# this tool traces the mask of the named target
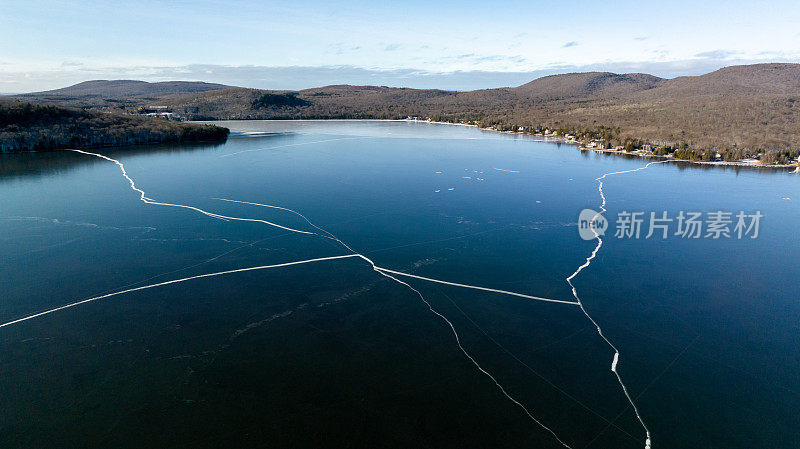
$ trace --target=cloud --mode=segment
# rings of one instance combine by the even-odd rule
[[[9,82],[3,90],[7,92],[27,92],[47,90],[66,86],[93,79],[138,79],[152,82],[173,80],[202,81],[220,83],[235,86],[276,90],[293,90],[337,84],[366,85],[383,85],[397,87],[430,88],[462,91],[496,87],[518,86],[540,76],[553,73],[553,71],[533,72],[456,71],[440,72],[407,68],[380,70],[345,65],[309,67],[305,66],[286,66],[282,67],[203,65],[202,64],[170,67],[126,67],[95,69],[83,68],[71,71],[57,70],[34,73],[30,80],[24,81],[22,73],[0,72],[0,83]]]
[[[649,50],[649,53],[656,55],[656,60],[660,60],[661,61],[666,60],[670,52],[664,49],[651,49],[653,50]]]
[[[579,43],[575,41],[571,41],[566,43],[561,47],[563,48],[567,48],[574,47],[579,45]]]
[[[398,87],[431,88],[460,91],[500,87],[517,86],[543,76],[574,72],[603,71],[618,73],[647,73],[666,78],[705,74],[729,65],[771,62],[800,62],[798,58],[772,56],[758,59],[715,58],[709,57],[657,62],[616,61],[584,65],[555,63],[530,71],[483,71],[479,70],[437,71],[402,68],[381,70],[348,65],[326,66],[289,66],[275,67],[247,65],[241,66],[211,65],[100,67],[88,65],[66,68],[55,66],[46,70],[11,71],[5,65],[0,70],[0,84],[5,92],[29,92],[58,88],[93,79],[138,79],[148,81],[180,80],[213,82],[236,86],[276,90],[296,90],[333,84],[382,85]],[[489,56],[511,61],[525,59],[520,56]],[[472,54],[462,55],[468,61],[485,57]]]
[[[708,51],[695,54],[694,56],[698,58],[709,59],[725,59],[738,53],[738,52],[726,50],[718,49],[719,50]]]
[[[520,55],[480,55],[473,53],[471,53],[457,55],[440,57],[436,59],[438,62],[456,60],[460,62],[466,62],[471,64],[492,63],[521,64],[528,61]]]
[[[681,76],[695,76],[709,73],[727,66],[764,63],[800,63],[800,58],[774,57],[760,59],[740,58],[714,58],[710,57],[668,61],[650,61],[642,62],[630,61],[610,62],[582,65],[551,65],[544,69],[557,73],[603,71],[617,73],[646,73],[665,78],[673,78]]]
[[[394,51],[398,50],[401,46],[400,44],[395,43],[393,44],[389,44],[385,46],[384,51]]]
[[[640,37],[635,37],[634,40],[639,41],[644,41],[649,39],[649,37],[647,36],[638,36]]]
[[[346,44],[342,42],[337,42],[328,44],[326,50],[322,53],[327,54],[343,55],[346,54],[356,52],[363,48],[359,45],[354,45]]]

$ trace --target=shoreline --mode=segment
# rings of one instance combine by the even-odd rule
[[[343,122],[347,121],[358,122],[393,122],[420,123],[455,126],[473,127],[482,131],[526,137],[537,141],[575,145],[580,151],[593,151],[597,153],[612,154],[622,156],[646,158],[655,158],[667,160],[671,162],[701,165],[715,167],[737,167],[761,169],[795,169],[792,173],[800,173],[800,165],[794,164],[765,164],[745,162],[719,161],[696,161],[684,159],[677,159],[671,156],[656,155],[639,151],[629,152],[608,149],[590,148],[582,147],[579,142],[567,138],[537,134],[530,134],[522,132],[505,131],[489,128],[483,128],[475,124],[446,122],[429,120],[411,119],[404,119],[265,119],[243,120],[223,120],[199,121],[195,123],[212,123],[220,121],[247,121],[300,122],[304,121],[309,122]]]
[[[256,120],[251,121],[298,122],[393,122],[420,123],[455,126],[473,127],[482,131],[526,137],[535,141],[574,145],[579,151],[592,151],[597,153],[612,154],[629,157],[654,158],[665,160],[672,162],[714,167],[737,167],[761,169],[796,169],[788,173],[795,173],[800,174],[800,164],[763,164],[756,162],[728,161],[697,161],[675,158],[670,155],[657,155],[639,150],[629,152],[612,149],[590,148],[582,146],[580,142],[569,138],[512,131],[503,131],[491,128],[484,128],[475,124],[413,119],[270,119]],[[250,121],[241,119],[237,120],[209,120],[189,121],[185,123],[206,124],[212,124],[223,121]],[[91,146],[85,148],[113,148],[131,146],[130,143],[125,145],[113,145]],[[46,152],[41,150],[12,151],[3,154],[16,154]],[[196,141],[187,141],[183,143],[202,143],[215,142],[219,140],[200,140]],[[139,146],[159,143],[141,143],[133,145]],[[229,137],[236,138],[237,132],[231,132]]]
[[[783,168],[796,168],[795,172],[800,173],[800,165],[796,164],[765,164],[749,162],[735,161],[696,161],[685,159],[678,159],[668,155],[664,156],[641,152],[640,150],[628,152],[610,149],[590,148],[581,146],[580,142],[563,137],[547,136],[539,134],[527,134],[523,132],[504,131],[488,128],[482,128],[474,124],[441,122],[435,121],[401,119],[396,121],[411,122],[419,122],[448,125],[475,127],[484,131],[506,134],[531,137],[536,141],[557,143],[575,145],[579,151],[593,151],[598,153],[613,154],[625,156],[632,156],[644,158],[657,158],[667,160],[671,162],[677,162],[715,166],[760,168],[770,168],[774,169]]]

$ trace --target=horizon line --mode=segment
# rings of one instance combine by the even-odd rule
[[[96,76],[77,77],[62,84],[58,87],[10,92],[0,92],[0,96],[15,96],[45,93],[95,81],[132,81],[152,84],[172,82],[193,82],[222,85],[231,88],[241,88],[278,91],[298,91],[343,85],[348,86],[372,86],[404,89],[435,90],[458,92],[519,87],[533,81],[552,76],[591,73],[605,73],[617,75],[643,74],[666,80],[707,75],[717,71],[733,67],[767,65],[799,65],[800,61],[775,60],[754,62],[732,61],[728,64],[713,64],[709,66],[696,66],[681,73],[668,74],[658,70],[647,70],[640,64],[671,64],[667,63],[613,63],[605,65],[567,66],[524,71],[497,71],[473,70],[435,71],[405,68],[389,69],[373,69],[343,65],[339,66],[259,66],[243,65],[237,66],[193,64],[183,66],[152,68],[161,70],[161,74],[131,74],[120,71],[119,77],[109,76],[117,73],[94,72]],[[460,77],[473,77],[481,79],[486,86],[473,86],[469,88],[455,88],[446,86],[454,83],[453,79]],[[307,78],[303,87],[287,87],[280,76],[288,77],[295,72],[305,72]],[[246,76],[248,71],[272,72],[272,80],[263,78],[264,73],[250,79]],[[365,78],[376,78],[380,75],[385,75],[385,79],[371,83]],[[54,72],[65,77],[75,72],[63,71]],[[334,80],[327,83],[321,79],[327,75]],[[132,73],[143,68],[128,68]],[[335,79],[336,75],[351,79]],[[265,86],[271,80],[275,86]],[[466,84],[480,84],[474,80]],[[192,74],[180,76],[188,71]],[[337,75],[339,71],[348,73]],[[492,78],[500,81],[492,83]],[[318,74],[313,72],[327,72]]]

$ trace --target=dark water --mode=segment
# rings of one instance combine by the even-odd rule
[[[373,271],[363,259],[349,258],[198,279],[110,297],[0,328],[0,447],[561,447],[554,437],[531,419],[461,352],[447,323],[432,312],[412,290]],[[598,175],[641,167],[647,161],[581,152],[572,147],[462,127],[388,122],[232,122],[235,131],[272,132],[233,138],[221,145],[142,147],[101,151],[123,163],[131,179],[155,201],[189,205],[223,215],[265,220],[298,229],[316,231],[299,217],[286,211],[217,200],[222,197],[295,209],[383,267],[433,278],[572,301],[566,278],[584,262],[596,243],[578,238],[577,215],[583,208],[599,208]],[[609,234],[595,261],[573,281],[588,311],[621,353],[618,370],[652,435],[654,448],[793,448],[800,442],[800,207],[800,175],[785,172],[662,164],[604,180],[610,219],[622,211],[762,211],[758,239],[617,239]],[[113,162],[73,152],[3,156],[0,160],[0,317],[2,323],[104,293],[212,272],[348,254],[337,242],[256,223],[215,219],[188,209],[144,204]],[[572,448],[642,448],[646,434],[610,369],[613,352],[577,307],[403,278],[454,325],[464,349],[517,401]]]

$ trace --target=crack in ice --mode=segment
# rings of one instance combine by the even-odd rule
[[[116,160],[103,155],[79,150],[70,150],[72,151],[101,158],[114,163],[119,167],[123,175],[129,182],[132,189],[140,194],[140,200],[147,204],[189,209],[217,219],[250,222],[258,222],[286,230],[303,234],[316,234],[312,232],[299,230],[263,220],[227,216],[205,211],[196,207],[180,204],[176,204],[159,202],[147,197],[144,191],[136,187],[135,183],[128,175],[123,164]]]
[[[356,251],[342,241],[326,230],[314,224],[306,217],[302,214],[298,212],[288,208],[260,203],[228,199],[216,197],[212,199],[223,201],[244,204],[283,210],[297,215],[304,219],[308,224],[326,234],[311,233],[319,236],[333,240],[340,244],[372,265],[376,271],[391,273],[397,275],[415,278],[421,280],[447,285],[502,294],[540,301],[578,305],[577,301],[572,301],[553,299],[540,297],[514,292],[478,286],[447,281],[405,273],[378,266],[370,259],[363,254]]]
[[[615,375],[623,391],[639,422],[644,429],[646,434],[645,445],[645,449],[651,449],[651,435],[649,430],[640,414],[638,409],[628,391],[626,386],[617,370],[619,361],[620,353],[616,346],[604,335],[600,326],[591,316],[585,308],[572,281],[581,271],[589,266],[602,246],[603,241],[598,232],[592,227],[590,227],[597,240],[597,244],[585,262],[573,273],[566,279],[581,310],[584,314],[592,323],[603,340],[615,351],[611,365],[611,370]],[[593,222],[603,213],[607,211],[606,207],[607,201],[603,189],[603,180],[608,176],[634,172],[645,169],[654,164],[658,164],[668,162],[668,160],[652,162],[636,169],[607,173],[595,179],[598,183],[598,190],[602,200],[600,210],[591,220]]]
[[[194,276],[121,291],[83,300],[0,325],[3,327],[60,310],[111,296],[144,289],[186,281],[199,278],[252,270],[271,268],[328,260],[356,257],[360,258],[369,263],[375,272],[404,286],[416,293],[431,312],[442,319],[450,329],[460,350],[469,361],[483,374],[489,378],[507,399],[522,409],[530,419],[553,436],[563,446],[572,449],[569,445],[559,438],[555,432],[533,416],[527,408],[518,400],[511,396],[495,377],[483,368],[469,353],[463,346],[454,325],[442,314],[436,310],[432,306],[419,291],[407,283],[394,277],[390,273],[403,275],[443,284],[513,295],[541,301],[576,303],[567,301],[554,300],[470,285],[453,283],[410,275],[379,267],[370,259],[364,255],[355,251],[348,245],[329,232],[314,224],[302,214],[294,210],[277,206],[219,198],[219,200],[260,206],[288,211],[301,217],[310,225],[324,234],[294,229],[264,220],[250,219],[227,216],[205,211],[196,207],[186,205],[157,202],[147,197],[144,191],[136,187],[135,182],[128,176],[123,164],[116,160],[99,154],[76,150],[72,150],[80,153],[96,156],[114,163],[119,167],[123,175],[128,181],[132,189],[140,194],[140,200],[146,204],[178,207],[196,211],[213,218],[229,220],[258,222],[289,231],[312,235],[316,235],[334,240],[352,253],[344,256],[337,256],[273,265],[240,269]]]
[[[514,296],[540,301],[575,305],[579,305],[577,301],[572,301],[553,299],[534,296],[508,291],[490,288],[445,281],[411,274],[379,267],[376,267],[378,270],[394,274],[446,285],[461,287],[478,290]]]
[[[530,419],[553,436],[562,446],[571,449],[555,432],[532,415],[530,411],[518,400],[511,396],[492,374],[485,370],[469,353],[462,345],[459,335],[451,321],[433,307],[420,292],[409,284],[394,277],[390,273],[402,275],[443,284],[514,295],[538,300],[556,302],[565,302],[571,304],[577,303],[530,296],[517,293],[443,281],[403,273],[379,267],[370,259],[364,255],[355,251],[348,245],[334,235],[313,223],[301,213],[287,208],[251,202],[219,198],[215,198],[219,200],[284,210],[295,214],[303,218],[306,222],[327,235],[316,234],[335,241],[371,265],[374,271],[394,281],[407,287],[418,295],[431,312],[443,320],[451,330],[459,349],[470,362],[483,374],[489,378],[507,399],[522,409]]]
[[[425,281],[446,285],[515,296],[538,301],[577,305],[596,328],[598,333],[614,352],[611,368],[646,434],[645,449],[650,449],[651,445],[650,433],[617,370],[620,356],[619,351],[603,333],[599,325],[590,315],[585,308],[572,281],[582,270],[588,267],[596,256],[603,243],[598,233],[592,229],[598,242],[591,254],[577,270],[566,279],[571,288],[575,301],[569,301],[538,297],[514,292],[446,281],[415,275],[377,266],[371,259],[355,250],[331,233],[313,223],[303,214],[288,208],[258,203],[221,198],[213,198],[218,200],[270,208],[290,212],[302,218],[318,232],[300,230],[265,220],[228,216],[206,211],[196,207],[187,205],[159,202],[147,197],[145,192],[137,187],[133,179],[129,177],[122,163],[114,159],[100,154],[77,150],[72,151],[101,158],[117,165],[132,189],[140,194],[140,200],[147,204],[182,208],[192,210],[215,219],[261,223],[291,232],[309,235],[314,235],[335,241],[352,253],[351,254],[229,270],[192,276],[128,289],[89,298],[1,324],[0,328],[8,326],[79,305],[117,295],[208,277],[324,261],[358,257],[368,263],[375,272],[408,288],[419,296],[430,312],[442,319],[451,330],[458,348],[477,370],[489,378],[507,399],[522,409],[527,416],[540,427],[548,432],[564,447],[571,448],[555,432],[533,416],[521,402],[510,395],[494,376],[483,368],[462,345],[459,335],[451,321],[435,309],[429,301],[415,287],[391,275],[403,276]],[[603,191],[603,180],[608,176],[642,170],[654,164],[666,162],[660,161],[650,163],[637,169],[607,173],[596,179],[599,183],[598,190],[602,199],[601,210],[594,218],[605,212],[606,198]],[[328,140],[286,145],[291,146],[325,142],[339,139]],[[494,168],[499,171],[516,172],[517,171]],[[248,151],[243,151],[222,156],[226,157]]]
[[[83,304],[118,295],[168,285],[184,282],[197,279],[251,271],[283,267],[323,261],[357,257],[353,254],[334,256],[296,261],[277,264],[259,266],[228,270],[217,272],[198,275],[137,287],[97,296],[79,301],[14,320],[6,323],[0,324],[0,328],[8,326],[42,316]]]

